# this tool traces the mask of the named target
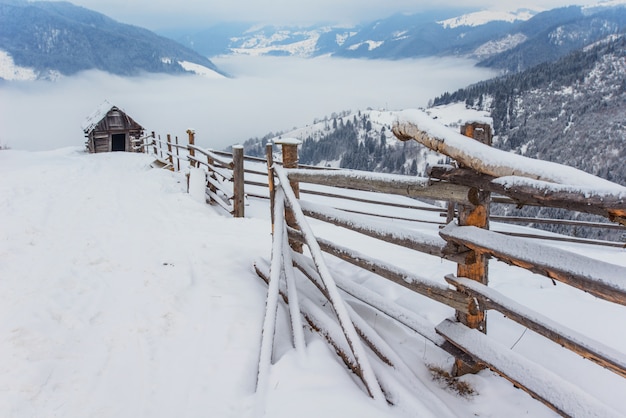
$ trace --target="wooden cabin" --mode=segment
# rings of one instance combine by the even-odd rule
[[[144,128],[136,122],[121,109],[105,101],[83,123],[82,128],[86,138],[86,148],[90,153],[113,152],[117,151],[136,152],[142,152],[143,150],[139,145],[144,132]]]

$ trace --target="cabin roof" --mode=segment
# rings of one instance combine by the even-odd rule
[[[81,126],[85,134],[90,134],[107,115],[111,110],[118,110],[123,113],[128,117],[124,111],[118,107],[111,104],[108,100],[104,100],[84,121]],[[133,124],[137,123],[130,118],[129,118]],[[137,124],[138,127],[142,129],[140,125]]]

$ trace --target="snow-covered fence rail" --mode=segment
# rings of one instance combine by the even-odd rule
[[[463,167],[455,169],[431,170],[431,176],[449,182],[503,195],[512,199],[519,205],[534,205],[562,208],[600,215],[626,226],[626,187],[608,181],[574,168],[547,161],[536,160],[489,147],[477,142],[469,142],[465,136],[450,130],[432,119],[422,111],[403,111],[393,129],[394,134],[401,140],[414,140],[457,161]]]
[[[626,355],[550,319],[503,296],[489,287],[487,280],[481,283],[461,276],[473,277],[466,267],[479,259],[493,258],[561,282],[613,303],[626,306],[626,268],[582,257],[578,254],[545,246],[533,240],[511,237],[474,226],[459,226],[452,223],[440,230],[439,237],[419,234],[373,221],[368,217],[305,201],[297,201],[294,196],[283,203],[297,213],[296,224],[289,226],[284,222],[274,225],[277,230],[287,230],[290,241],[304,243],[312,253],[323,251],[455,309],[458,317],[463,315],[478,318],[465,324],[448,320],[434,328],[441,338],[433,337],[433,333],[418,326],[415,330],[450,353],[450,347],[456,347],[460,362],[470,367],[481,365],[489,367],[562,415],[615,416],[614,411],[588,396],[571,384],[547,369],[501,346],[486,335],[485,310],[494,310],[566,348],[622,377],[626,377]],[[274,165],[271,170],[278,175],[280,189],[291,189],[290,183],[306,183],[450,201],[471,207],[469,218],[485,222],[475,211],[484,201],[480,196],[483,191],[474,184],[456,184],[450,179],[428,180],[350,171],[323,172],[299,169],[282,169]],[[457,274],[448,274],[444,279],[457,290],[422,279],[407,271],[321,238],[312,237],[304,216],[319,220],[413,250],[454,261],[458,264]],[[621,191],[608,195],[607,201],[597,201],[591,192],[589,205],[600,206],[596,213],[602,213],[610,219],[619,221],[623,208]],[[311,263],[302,255],[292,254],[293,262],[309,278],[319,273],[311,273]],[[373,297],[368,304],[398,319],[394,309]],[[359,294],[358,285],[337,282],[338,287],[350,294]],[[541,378],[533,380],[518,372],[522,369],[540,374]],[[478,275],[487,274],[486,266]],[[573,200],[580,199],[580,192]],[[482,332],[470,328],[481,328]]]

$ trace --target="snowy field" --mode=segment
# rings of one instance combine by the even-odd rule
[[[452,359],[427,341],[362,307],[358,309],[395,348],[407,364],[416,381],[397,394],[399,401],[395,406],[380,405],[367,397],[349,371],[317,334],[306,333],[307,347],[304,356],[296,355],[286,333],[286,318],[281,308],[275,356],[264,400],[254,396],[261,330],[267,289],[254,272],[253,261],[270,258],[271,242],[268,202],[250,198],[245,219],[235,219],[187,194],[185,174],[151,169],[149,156],[123,153],[89,155],[74,147],[44,152],[0,151],[0,296],[0,417],[257,417],[264,409],[267,417],[410,417],[419,416],[500,417],[505,416],[554,417],[554,412],[488,370],[463,378],[477,393],[463,398],[433,379],[427,366],[449,367]],[[491,287],[625,354],[626,350],[626,310],[550,280],[492,261],[490,265]],[[555,371],[624,415],[625,379],[586,361],[493,312],[489,314],[489,336]],[[456,267],[450,262],[373,242],[331,226],[312,223],[318,233],[439,282]],[[452,314],[452,310],[328,257],[333,271],[360,283],[411,310],[434,325]],[[625,266],[625,250],[571,245],[567,249]],[[418,224],[435,235],[437,225]]]

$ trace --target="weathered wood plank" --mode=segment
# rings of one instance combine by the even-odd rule
[[[578,387],[547,369],[529,360],[476,330],[468,328],[460,323],[445,320],[436,327],[436,331],[453,344],[469,354],[476,359],[514,384],[561,415],[571,417],[618,417],[622,415],[610,408]]]
[[[448,282],[464,293],[479,300],[479,304],[487,309],[497,310],[508,318],[570,350],[608,369],[621,376],[626,378],[626,355],[603,344],[587,337],[541,314],[521,305],[515,301],[484,285],[464,278],[450,275],[445,277]]]
[[[450,201],[462,203],[468,202],[468,188],[446,182],[431,181],[430,179],[377,173],[369,173],[345,170],[315,172],[301,169],[287,171],[289,178],[296,181],[350,189],[393,194],[419,198]]]
[[[245,206],[244,197],[245,193],[244,188],[244,173],[243,146],[233,146],[233,216],[237,218],[244,217],[245,215]]]
[[[587,257],[560,249],[544,245],[528,239],[508,236],[474,227],[460,227],[452,223],[440,230],[440,235],[447,241],[466,247],[483,254],[490,255],[508,264],[520,267],[562,282],[598,297],[619,304],[626,305],[626,268]]]
[[[404,141],[413,139],[431,149],[453,158],[463,166],[470,168],[478,172],[496,177],[515,176],[561,184],[579,185],[595,188],[609,189],[623,193],[626,188],[614,183],[569,166],[558,164],[553,162],[537,160],[490,147],[486,145],[475,142],[435,121],[423,111],[413,110],[408,110],[401,113],[392,129],[397,138]]]
[[[356,266],[374,273],[399,285],[450,307],[456,310],[467,313],[476,311],[477,307],[473,299],[450,289],[446,286],[420,277],[408,271],[385,263],[354,250],[343,247],[321,238],[316,239],[322,251],[339,258]],[[288,232],[290,239],[297,240],[304,243],[302,235],[296,230],[290,228]]]
[[[390,225],[374,221],[364,215],[350,214],[343,211],[328,207],[314,204],[303,200],[300,204],[305,215],[320,220],[355,231],[368,236],[438,257],[443,257],[443,250],[445,246],[445,242],[436,237],[415,231],[409,230],[402,228],[395,228]]]
[[[569,185],[562,185],[538,181],[534,182],[521,183],[497,181],[494,176],[479,173],[474,170],[463,168],[453,169],[442,166],[435,166],[430,171],[430,175],[434,178],[469,187],[474,187],[507,196],[512,199],[520,206],[527,205],[560,208],[603,216],[615,222],[626,225],[626,194],[622,193],[611,194],[601,190],[595,190],[591,188],[573,187]]]

